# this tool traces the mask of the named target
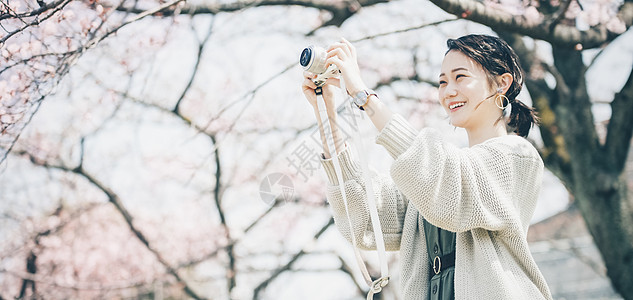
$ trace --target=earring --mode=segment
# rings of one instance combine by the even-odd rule
[[[504,95],[502,94],[498,94],[495,99],[495,103],[498,108],[502,110],[504,110],[509,106],[509,102],[508,98]],[[505,102],[505,106],[504,104]]]
[[[502,95],[502,90],[500,87],[497,91],[497,95],[495,98],[495,104],[499,109],[504,110],[510,105],[509,100],[503,93]],[[505,102],[505,106],[504,104]]]

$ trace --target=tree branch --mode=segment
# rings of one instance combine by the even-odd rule
[[[446,19],[434,22],[424,24],[408,28],[397,30],[382,33],[366,36],[362,38],[354,40],[349,41],[353,43],[354,43],[366,40],[371,40],[375,38],[389,35],[393,34],[402,33],[406,32],[425,28],[433,26],[437,26],[444,23],[452,22],[458,20],[458,18],[448,18],[450,19]]]
[[[270,277],[265,280],[258,285],[254,290],[253,296],[253,300],[259,299],[259,293],[263,291],[268,285],[282,273],[289,270],[296,261],[304,255],[310,251],[306,247],[294,255],[290,260],[290,261],[273,272]],[[312,242],[315,242],[330,226],[334,224],[334,219],[330,218],[329,220],[315,235]]]
[[[63,3],[68,1],[66,0],[57,0],[59,1],[52,2],[31,11],[27,12],[19,13],[15,12],[14,14],[10,13],[4,13],[0,14],[0,21],[5,19],[14,18],[26,18],[36,16],[48,10],[53,8],[57,8],[61,5],[66,5]],[[8,10],[10,10],[9,6],[3,1],[0,1]]]
[[[572,1],[578,1],[576,0],[566,0],[563,4],[553,17],[553,20],[549,25],[550,30],[553,32],[556,26],[564,19],[565,15],[569,8]]]
[[[482,2],[471,0],[431,0],[431,2],[447,12],[452,14],[490,27],[494,30],[501,30],[520,34],[547,41],[556,46],[569,48],[573,48],[580,44],[583,49],[596,48],[614,39],[622,33],[609,31],[605,25],[596,26],[586,31],[582,31],[573,26],[562,24],[554,24],[553,29],[548,22],[539,23],[528,21],[525,17],[519,16],[497,9],[487,6]],[[633,3],[629,2],[625,2],[622,7],[618,16],[626,25],[627,30],[630,27],[633,20]]]
[[[228,241],[228,244],[217,249],[203,256],[184,263],[179,264],[176,268],[178,269],[190,267],[207,260],[217,256],[219,252],[228,248],[229,247],[233,247],[236,243],[240,241],[238,238],[234,238]],[[276,207],[285,202],[278,200],[276,200],[274,204],[268,209],[263,213],[253,222],[239,235],[242,236],[247,233],[253,228],[271,212]]]
[[[412,60],[412,65],[413,73],[407,76],[392,76],[386,79],[380,80],[373,89],[377,89],[383,86],[388,86],[397,81],[413,81],[422,83],[426,83],[436,88],[440,87],[439,86],[438,82],[434,80],[422,78],[417,71],[418,59],[416,54],[417,50],[417,46],[411,50]],[[435,23],[442,23],[448,21],[453,21],[451,20],[445,20]]]
[[[357,12],[360,8],[390,1],[391,0],[367,0],[345,1],[303,0],[255,0],[253,1],[238,1],[231,3],[216,2],[191,5],[185,5],[178,9],[174,8],[161,11],[161,16],[169,16],[173,15],[177,12],[183,14],[191,15],[204,14],[217,14],[223,12],[234,12],[250,8],[264,6],[300,6],[318,9],[332,13],[332,18],[321,26],[333,25],[339,26],[347,19]],[[139,13],[143,11],[134,7],[132,8],[118,8],[118,10],[134,13]]]
[[[219,215],[221,224],[224,229],[224,233],[226,238],[229,243],[225,249],[229,260],[226,272],[227,280],[227,290],[229,294],[236,284],[236,279],[235,281],[236,274],[234,244],[231,243],[232,239],[222,206],[223,191],[221,178],[222,174],[222,167],[220,159],[219,147],[214,147],[215,164],[216,170],[215,177],[214,198],[214,202]],[[211,138],[213,145],[217,145],[215,136],[211,136]]]
[[[208,31],[203,40],[199,42],[198,52],[194,68],[189,80],[187,84],[176,103],[175,108],[174,106],[173,112],[180,115],[180,105],[182,101],[188,92],[191,87],[196,76],[198,72],[204,48],[210,37],[213,31],[213,25],[215,18],[211,20],[211,22]],[[195,35],[195,29],[194,32]]]
[[[83,49],[89,49],[95,46],[109,36],[115,33],[119,30],[125,26],[142,19],[146,17],[169,9],[170,7],[175,6],[179,3],[186,0],[172,0],[172,1],[165,3],[151,9],[146,10],[142,11],[136,16],[122,23],[116,27],[108,31],[102,36],[98,38],[91,39],[86,45],[81,48]]]
[[[48,4],[45,9],[38,13],[42,13],[46,11],[51,8],[55,8],[52,12],[45,16],[41,18],[36,18],[31,23],[26,23],[21,27],[15,30],[0,38],[0,46],[3,46],[6,41],[14,35],[25,30],[27,28],[31,26],[36,26],[51,17],[59,11],[61,11],[67,4],[71,2],[71,0],[63,0],[56,3],[52,3],[53,5],[49,7]],[[8,17],[16,17],[22,19],[17,15],[11,15]]]
[[[17,130],[17,133],[13,139],[6,148],[5,152],[4,152],[0,158],[0,165],[2,165],[8,156],[8,155],[16,144],[20,137],[22,132],[27,125],[31,122],[34,116],[41,106],[42,102],[45,97],[41,96],[39,99],[35,100],[36,105],[33,112],[31,112],[27,121],[23,123],[21,128]],[[0,131],[0,135],[5,134],[6,128],[2,127]],[[0,123],[0,125],[5,125],[3,124]],[[4,146],[0,148],[5,148]]]
[[[0,74],[1,74],[10,69],[19,65],[26,64],[37,59],[49,57],[56,57],[60,59],[60,60],[64,57],[71,55],[75,53],[75,51],[67,51],[69,52],[51,53],[45,53],[36,55],[23,59],[11,64],[7,64],[3,67],[5,68],[0,69]]]

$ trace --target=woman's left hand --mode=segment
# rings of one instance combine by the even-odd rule
[[[332,44],[327,50],[327,55],[326,64],[333,64],[337,66],[340,71],[345,83],[348,94],[353,95],[358,92],[367,88],[360,75],[360,72],[357,61],[356,49],[351,43],[343,38],[341,42]]]

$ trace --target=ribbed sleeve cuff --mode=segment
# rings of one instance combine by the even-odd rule
[[[337,156],[341,167],[342,177],[344,182],[350,179],[357,178],[361,175],[361,169],[358,163],[355,159],[352,154],[349,146],[345,145],[345,147]],[[325,160],[321,154],[320,157],[321,161],[327,175],[329,181],[333,186],[338,186],[338,181],[336,173],[334,166],[334,162],[333,158],[326,159]]]
[[[394,159],[398,159],[399,155],[406,151],[414,141],[418,133],[400,114],[393,114],[391,118],[376,138],[376,143],[384,146]]]

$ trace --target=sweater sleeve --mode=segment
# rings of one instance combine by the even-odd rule
[[[366,197],[366,184],[359,164],[352,155],[350,147],[346,146],[337,156],[341,166],[343,184],[348,204],[350,217],[358,248],[365,250],[376,250],[375,239]],[[371,177],[377,209],[385,243],[386,250],[391,251],[399,250],[406,205],[406,200],[396,188],[395,184],[388,174],[379,175],[372,171]],[[337,228],[348,241],[352,242],[348,218],[332,159],[324,159],[320,157],[329,181],[327,188],[327,198],[330,205]]]
[[[431,129],[425,129],[418,133],[399,115],[394,115],[376,139],[377,143],[383,145],[395,160],[391,168],[391,175],[398,188],[424,218],[434,225],[453,232],[462,232],[478,228],[482,228],[491,231],[501,231],[510,226],[514,228],[519,227],[526,233],[539,191],[542,177],[543,163],[535,148],[523,138],[516,136],[507,136],[495,138],[470,148],[460,149],[444,140],[439,133]]]

